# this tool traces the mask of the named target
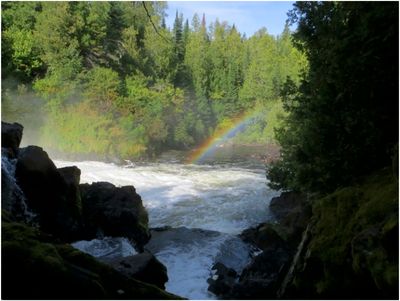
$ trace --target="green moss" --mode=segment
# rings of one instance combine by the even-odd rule
[[[366,178],[357,185],[340,189],[325,197],[313,201],[313,216],[314,226],[312,230],[312,238],[308,247],[308,252],[322,268],[322,272],[313,274],[314,279],[308,279],[308,283],[314,283],[314,290],[317,296],[335,296],[346,290],[350,291],[351,287],[366,286],[365,291],[373,290],[370,284],[375,284],[375,291],[383,294],[387,291],[395,291],[398,283],[398,254],[392,255],[395,251],[398,240],[398,182],[388,168]],[[304,283],[301,278],[303,276],[298,276],[297,283]],[[319,270],[314,265],[313,270]]]
[[[66,244],[57,244],[43,241],[47,239],[38,230],[23,224],[2,222],[2,265],[3,286],[2,297],[6,299],[179,299],[179,297],[168,293],[152,285],[128,278],[119,273],[112,268],[98,261],[93,257],[83,253]]]

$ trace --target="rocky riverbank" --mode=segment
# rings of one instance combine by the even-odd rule
[[[209,289],[223,299],[398,299],[399,294],[398,261],[399,232],[398,225],[398,179],[389,168],[362,179],[357,185],[340,189],[333,193],[324,197],[307,197],[291,192],[282,193],[280,197],[272,199],[269,208],[275,219],[275,223],[265,223],[244,231],[241,235],[243,240],[258,247],[261,251],[243,271],[239,276],[219,262],[214,267],[214,275],[208,280],[210,285]]]
[[[166,268],[148,251],[144,252],[143,246],[149,241],[148,216],[141,199],[133,186],[117,187],[109,183],[80,184],[80,170],[76,167],[57,168],[44,150],[36,145],[19,149],[23,128],[20,124],[9,124],[2,122],[2,277],[2,298],[7,299],[181,299],[163,290],[167,279]],[[99,236],[126,237],[139,253],[128,257],[100,261],[72,247],[69,242],[94,239]]]
[[[223,233],[198,229],[162,227],[149,230],[148,215],[133,185],[118,187],[106,182],[80,185],[80,170],[76,167],[57,168],[44,150],[35,146],[19,148],[23,128],[19,124],[2,124],[2,269],[3,299],[175,299],[180,297],[164,291],[168,276],[166,268],[156,257],[163,258],[160,250],[171,244],[177,244],[184,249],[190,247],[194,255],[185,259],[173,253],[173,259],[179,269],[203,252],[199,245],[209,245],[212,239],[219,241]],[[393,169],[387,168],[360,180],[358,184],[340,189],[326,196],[308,196],[286,191],[271,201],[268,209],[272,217],[271,221],[243,231],[240,236],[231,235],[210,259],[210,275],[208,266],[193,282],[208,278],[209,290],[222,299],[398,299],[398,178]],[[93,257],[72,247],[71,242],[92,240],[100,237],[128,241],[137,250],[127,255]],[[181,287],[186,279],[181,278],[173,284]],[[233,268],[232,261],[237,264],[241,260],[240,267]]]

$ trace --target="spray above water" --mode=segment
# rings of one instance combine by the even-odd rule
[[[217,148],[222,146],[224,142],[232,138],[237,134],[245,129],[245,128],[260,112],[257,111],[253,112],[247,112],[243,113],[232,119],[224,125],[215,131],[215,133],[201,144],[198,148],[191,153],[185,163],[193,164],[194,163],[203,163],[204,159],[205,159],[213,154]]]

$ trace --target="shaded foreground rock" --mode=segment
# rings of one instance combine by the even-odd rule
[[[80,218],[80,205],[79,194],[71,192],[70,187],[47,154],[42,148],[35,146],[29,146],[19,150],[18,159],[16,165],[15,176],[18,184],[24,193],[28,207],[38,214],[39,222],[42,229],[47,232],[55,235],[66,241],[71,241],[77,238],[81,229]]]
[[[80,178],[80,170],[76,167],[67,167],[58,169],[42,148],[35,146],[28,147],[20,149],[16,166],[15,176],[18,184],[25,195],[28,207],[38,214],[38,221],[42,230],[51,234],[64,241],[70,241],[95,238],[100,233],[110,236],[122,236],[131,239],[140,250],[149,238],[147,213],[144,208],[140,197],[133,186],[127,186],[119,188],[109,183],[79,184]]]
[[[264,223],[244,231],[240,234],[240,238],[244,241],[260,249],[260,253],[254,257],[248,265],[242,272],[238,280],[229,286],[227,282],[222,281],[223,290],[215,290],[215,283],[211,283],[214,287],[210,286],[219,297],[225,299],[277,299],[277,294],[289,268],[294,254],[301,237],[301,233],[305,228],[311,216],[311,211],[305,197],[292,193],[284,193],[280,196],[271,200],[270,210],[276,219],[276,223]]]
[[[213,238],[218,238],[221,234],[216,231],[193,228],[180,227],[176,228],[166,227],[161,228],[153,228],[151,232],[151,239],[144,248],[155,254],[171,245],[185,245],[204,244],[208,241]]]
[[[48,237],[31,227],[18,223],[2,222],[2,299],[9,299],[180,299],[180,297],[161,290],[155,286],[138,281],[121,274],[105,264],[99,262],[94,258],[75,249],[68,245],[51,243]]]
[[[366,178],[357,185],[340,189],[333,193],[322,198],[314,198],[312,205],[312,218],[307,204],[287,193],[283,194],[282,199],[278,198],[271,201],[271,211],[277,219],[277,223],[267,223],[245,231],[241,235],[242,239],[259,247],[263,252],[254,258],[250,265],[244,269],[237,284],[230,288],[230,294],[225,298],[244,299],[398,299],[399,286],[398,267],[398,180],[388,168]]]
[[[310,220],[312,213],[311,206],[305,195],[294,192],[284,192],[278,197],[272,198],[269,207],[270,211],[277,221],[275,229],[291,246],[292,248],[296,248],[296,247],[300,241],[302,234]]]
[[[141,197],[137,194],[133,186],[115,187],[113,184],[105,182],[98,182],[91,184],[82,184],[79,186],[81,193],[83,218],[84,220],[86,236],[93,237],[100,231],[106,236],[120,236],[128,238],[134,241],[139,249],[143,249],[143,245],[150,239],[150,234],[148,228],[148,215],[142,203]]]
[[[147,251],[136,255],[120,258],[109,259],[107,258],[99,258],[99,260],[104,262],[111,266],[118,271],[124,275],[128,277],[132,278],[151,284],[155,285],[161,289],[165,289],[165,284],[168,280],[167,271],[166,267],[159,261],[157,259],[154,255]]]
[[[398,181],[389,168],[368,176],[360,184],[340,189],[326,197],[314,200],[312,221],[309,230],[309,237],[302,248],[299,258],[292,263],[293,273],[289,275],[285,289],[281,291],[280,297],[291,299],[297,296],[303,296],[308,299],[398,299],[399,295],[398,258],[398,246],[399,242],[398,229]]]
[[[168,279],[165,267],[149,252],[115,261],[114,268],[68,245],[62,243],[96,238],[99,233],[118,237],[123,236],[129,238],[140,251],[149,238],[148,217],[140,197],[132,186],[118,188],[108,183],[97,183],[90,185],[79,185],[81,171],[75,166],[58,169],[42,148],[34,146],[18,149],[22,134],[22,126],[2,127],[3,144],[6,148],[2,149],[2,299],[178,299],[181,298],[161,290]],[[35,219],[26,218],[28,214]]]
[[[218,262],[211,268],[213,275],[206,281],[209,285],[208,290],[217,295],[218,296],[222,296],[226,297],[231,296],[231,289],[235,284],[237,276],[238,276],[235,270],[227,267],[223,264]]]

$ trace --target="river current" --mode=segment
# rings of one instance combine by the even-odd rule
[[[138,165],[130,163],[123,166],[108,163],[89,161],[77,162],[54,160],[57,167],[71,166],[75,165],[81,169],[81,183],[89,183],[107,180],[117,186],[133,185],[141,196],[149,215],[149,224],[151,228],[169,226],[177,229],[172,232],[161,232],[154,235],[148,247],[167,268],[169,280],[166,284],[166,290],[190,299],[215,299],[214,295],[207,291],[207,280],[212,274],[211,267],[215,262],[220,261],[239,272],[251,259],[253,250],[236,236],[242,231],[269,219],[268,204],[271,198],[279,193],[268,188],[264,169],[260,166],[250,165],[221,164],[205,165],[170,163],[142,163]],[[94,256],[101,254],[112,254],[112,250],[124,250],[120,255],[127,256],[135,253],[134,249],[127,246],[127,241],[122,238],[114,239],[107,238],[103,241],[77,242],[74,246]]]

